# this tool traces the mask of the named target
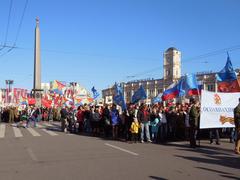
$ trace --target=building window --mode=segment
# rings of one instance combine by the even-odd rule
[[[150,89],[152,90],[149,90],[149,95],[151,95],[149,96],[154,95],[154,90]]]
[[[169,76],[170,74],[170,70],[166,70],[166,76]]]
[[[212,85],[212,91],[215,91],[215,85]]]
[[[207,85],[207,90],[210,91],[211,87],[210,85]]]
[[[209,91],[214,91],[215,90],[214,85],[210,84],[211,85],[207,85],[208,92]]]

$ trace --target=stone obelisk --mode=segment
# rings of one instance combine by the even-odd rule
[[[34,58],[34,80],[33,89],[34,97],[36,101],[36,102],[35,106],[40,107],[41,107],[41,91],[42,93],[41,84],[41,67],[40,50],[40,35],[39,24],[39,20],[40,19],[36,18],[35,39]]]

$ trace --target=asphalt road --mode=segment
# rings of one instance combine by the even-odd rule
[[[57,128],[52,130],[45,130],[49,127],[45,125],[40,128],[34,128],[31,131],[20,127],[20,134],[12,127],[8,125],[2,124],[0,128],[4,133],[0,133],[0,180],[79,180],[90,179],[94,180],[99,179],[108,180],[138,179],[136,180],[147,179],[153,179],[158,180],[173,179],[180,180],[196,179],[203,180],[240,179],[240,156],[234,154],[233,149],[234,145],[227,142],[228,141],[223,139],[220,146],[214,144],[210,145],[208,141],[201,141],[201,148],[193,149],[189,148],[188,142],[180,142],[165,144],[165,145],[145,143],[129,144],[125,142],[106,140],[100,138],[77,135],[70,135],[57,131]]]

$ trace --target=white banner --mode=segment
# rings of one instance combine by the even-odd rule
[[[112,104],[113,102],[113,96],[106,96],[105,99],[105,103],[108,104]]]
[[[217,92],[202,91],[201,104],[200,128],[200,129],[209,128],[219,128],[234,127],[234,118],[233,112],[234,108],[238,105],[239,101],[238,100],[240,97],[240,93],[221,93]]]

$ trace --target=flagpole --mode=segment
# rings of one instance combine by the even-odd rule
[[[201,103],[201,97],[200,92],[198,87],[197,89],[199,102]]]
[[[198,96],[200,104],[201,102],[201,98],[199,90],[199,88],[197,88]],[[200,136],[201,130],[200,132],[200,127],[199,128],[199,148],[201,143],[200,144],[201,141]],[[198,122],[199,126],[200,126],[200,122],[201,111],[200,109],[199,116],[199,124]],[[201,104],[199,105],[201,106]],[[200,108],[201,108],[202,107],[200,107]]]
[[[167,101],[163,100],[163,106],[166,107],[166,102]],[[163,84],[163,91],[162,94],[165,90],[165,88]],[[162,98],[162,97],[161,96],[161,98]]]
[[[218,87],[216,75],[215,76],[215,93],[219,92],[218,91]]]

